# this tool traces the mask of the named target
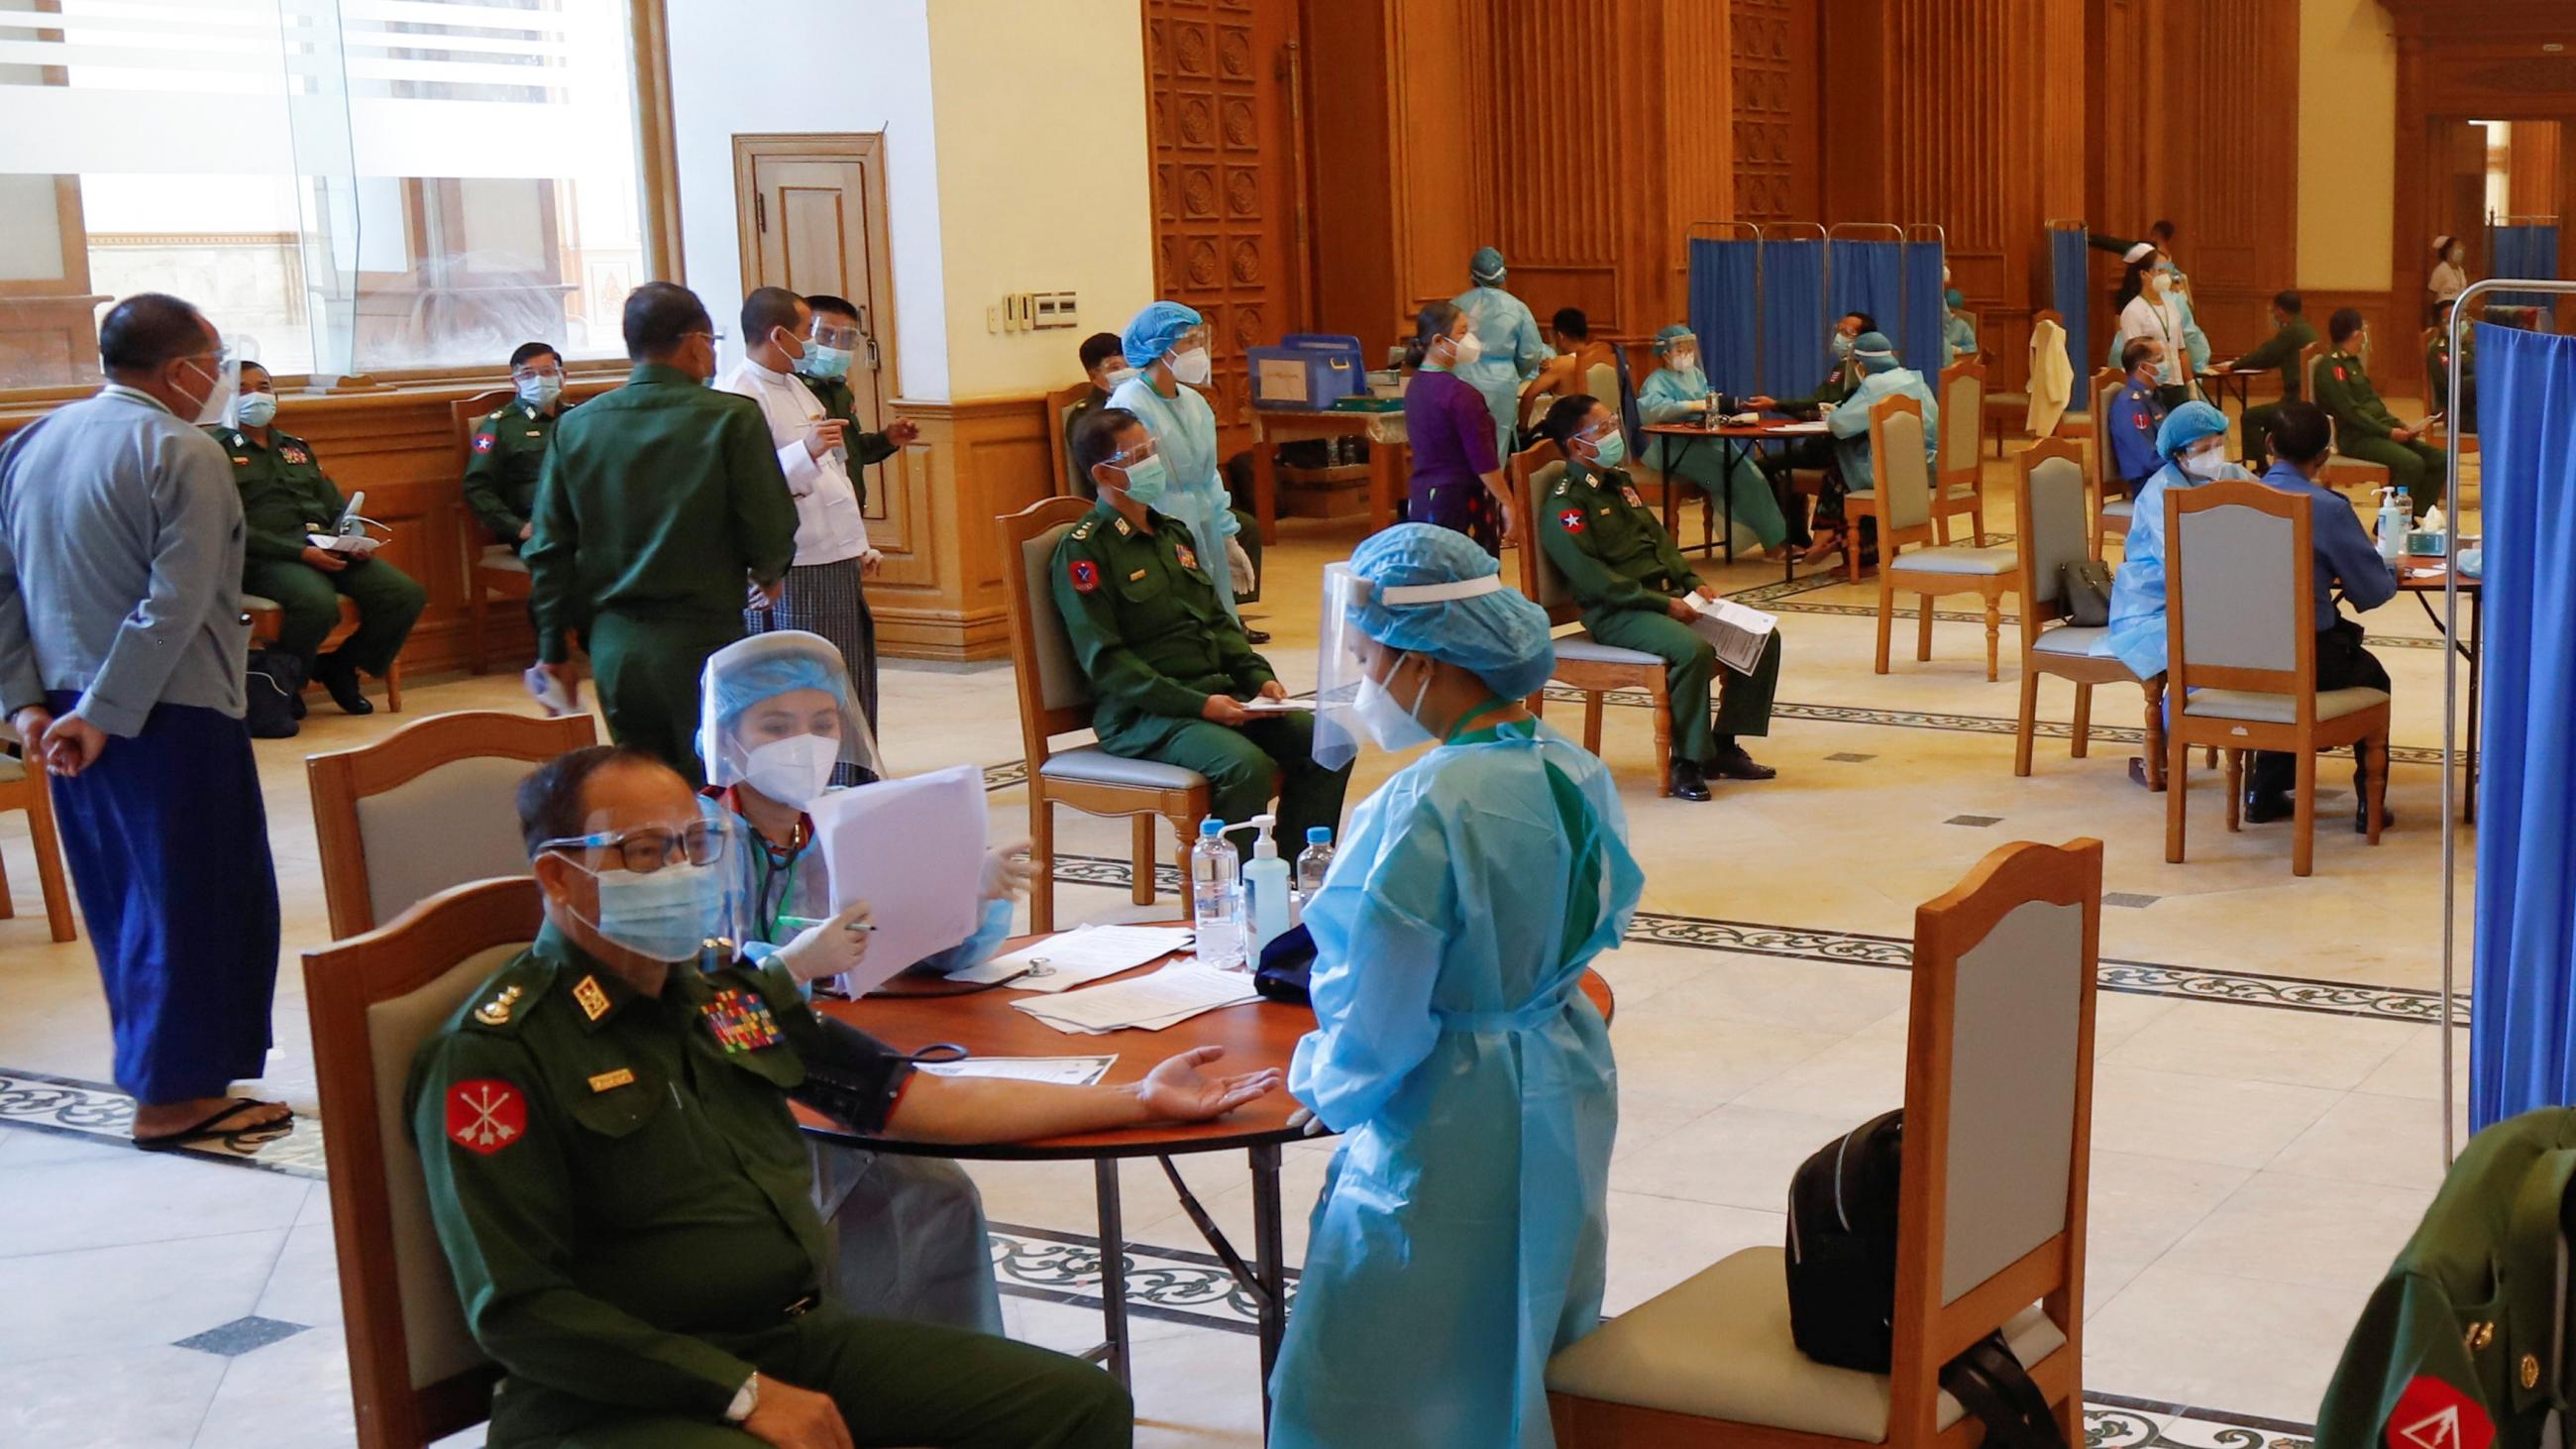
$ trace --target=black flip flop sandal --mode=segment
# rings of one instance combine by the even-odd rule
[[[272,1130],[283,1131],[291,1127],[294,1119],[292,1114],[270,1122],[251,1123],[220,1129],[216,1125],[249,1110],[286,1104],[244,1097],[234,1097],[216,1111],[187,1128],[148,1137],[136,1137],[131,1140],[137,1149],[147,1151],[165,1151],[196,1142],[218,1139],[246,1132]]]

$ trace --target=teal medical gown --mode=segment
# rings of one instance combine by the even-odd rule
[[[1752,458],[1750,447],[1711,439],[1696,441],[1649,437],[1647,464],[1668,475],[1674,471],[1668,460],[1677,453],[1681,456],[1680,475],[1714,499],[1718,497],[1720,461],[1732,457],[1735,464],[1727,484],[1733,495],[1732,518],[1752,531],[1764,548],[1777,547],[1787,536],[1786,522],[1766,479]],[[1643,420],[1649,425],[1690,421],[1697,417],[1686,404],[1706,397],[1710,391],[1705,373],[1696,367],[1681,371],[1668,366],[1653,372],[1637,390]]]
[[[1865,372],[1860,385],[1848,399],[1831,409],[1825,419],[1836,442],[1836,453],[1845,486],[1853,492],[1874,492],[1869,436],[1869,411],[1881,399],[1894,393],[1913,397],[1922,405],[1927,463],[1937,468],[1939,413],[1938,401],[1918,371],[1901,367],[1882,372]]]
[[[1493,1449],[1552,1445],[1543,1377],[1550,1354],[1598,1326],[1606,1259],[1606,1184],[1616,1122],[1615,1070],[1603,1017],[1579,990],[1586,963],[1622,938],[1643,886],[1608,769],[1562,735],[1532,720],[1471,733],[1407,766],[1359,808],[1324,886],[1305,911],[1318,951],[1311,984],[1318,1025],[1296,1048],[1289,1090],[1344,1136],[1315,1211],[1296,1304],[1272,1380],[1272,1449]]]
[[[1157,511],[1181,520],[1191,529],[1199,562],[1228,611],[1239,615],[1226,542],[1243,526],[1232,510],[1220,468],[1217,426],[1212,407],[1200,392],[1180,383],[1175,397],[1165,399],[1142,373],[1114,389],[1106,406],[1133,412],[1153,436],[1170,480],[1165,494],[1152,505]]]
[[[1975,329],[1965,317],[1955,312],[1945,313],[1943,328],[1943,364],[1945,368],[1953,364],[1961,353],[1974,353],[1979,349]]]
[[[1521,300],[1499,287],[1475,286],[1455,296],[1452,303],[1470,315],[1470,325],[1483,347],[1476,362],[1453,369],[1453,375],[1475,387],[1485,401],[1497,427],[1497,457],[1508,460],[1512,452],[1521,383],[1534,376],[1541,365],[1556,354],[1543,338],[1532,312]]]
[[[879,1153],[845,1143],[808,1137],[817,1202],[836,1239],[834,1295],[852,1312],[998,1334],[1004,1329],[979,1193],[959,1164],[944,1158]],[[729,821],[737,833],[718,868],[726,873],[726,919],[750,958],[763,960],[803,928],[781,918],[826,919],[834,914],[821,849],[809,846],[778,862],[744,818]],[[1003,900],[987,903],[977,931],[967,941],[920,964],[937,972],[959,970],[991,958],[1011,932],[1012,904]],[[719,796],[703,803],[717,819],[732,812]],[[877,902],[879,912],[899,906]]]
[[[2169,489],[2192,487],[2202,481],[2168,460],[2142,488],[2133,505],[2133,519],[2124,542],[2122,560],[2114,576],[2107,633],[2091,647],[2093,655],[2115,657],[2143,681],[2166,671],[2168,660],[2167,583],[2165,567],[2164,498]],[[2231,463],[2225,477],[2255,482],[2255,474]]]

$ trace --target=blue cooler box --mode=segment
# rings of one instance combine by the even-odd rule
[[[1358,338],[1346,335],[1290,334],[1276,346],[1251,348],[1247,354],[1253,405],[1268,408],[1324,410],[1340,399],[1360,395],[1368,389]]]

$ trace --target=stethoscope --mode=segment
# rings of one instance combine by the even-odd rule
[[[903,1059],[908,1063],[915,1066],[952,1064],[966,1060],[971,1054],[965,1046],[953,1043],[935,1043],[908,1054]]]

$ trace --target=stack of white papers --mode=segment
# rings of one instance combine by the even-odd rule
[[[1013,989],[1040,992],[1058,992],[1136,967],[1189,947],[1195,937],[1189,928],[1095,925],[1057,934],[964,971],[950,974],[947,980],[971,984],[1008,983]]]
[[[1688,598],[1701,617],[1691,626],[1713,644],[1719,662],[1739,674],[1750,674],[1758,664],[1777,623],[1776,617],[1725,598],[1708,599],[1692,593]]]
[[[1829,425],[1822,420],[1785,423],[1771,431],[1777,435],[1788,436],[1820,436],[1829,433]]]
[[[1191,958],[1167,966],[1150,975],[1085,990],[1013,1002],[1013,1007],[1060,1031],[1075,1034],[1103,1034],[1125,1029],[1160,1030],[1209,1011],[1260,1000],[1250,974],[1216,969]]]
[[[1236,701],[1242,708],[1253,713],[1278,713],[1310,711],[1316,707],[1310,702],[1257,697],[1252,699]]]

